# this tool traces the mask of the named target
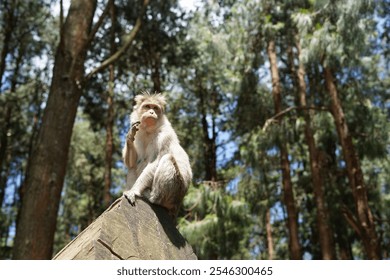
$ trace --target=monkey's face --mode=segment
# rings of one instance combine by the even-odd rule
[[[161,107],[157,104],[153,103],[149,103],[145,102],[146,103],[143,103],[139,110],[139,118],[141,122],[141,126],[145,128],[155,128],[158,122],[161,117],[162,111]]]

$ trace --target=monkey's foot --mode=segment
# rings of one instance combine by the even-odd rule
[[[125,191],[123,194],[125,197],[129,202],[133,207],[135,204],[136,196],[140,196],[141,195],[133,190],[127,190],[129,191]]]

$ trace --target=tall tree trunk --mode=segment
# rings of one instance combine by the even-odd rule
[[[52,82],[38,137],[28,169],[29,169],[25,183],[25,194],[21,205],[19,221],[17,227],[13,252],[13,259],[50,259],[52,255],[54,235],[61,192],[64,180],[71,135],[77,109],[83,88],[84,70],[84,63],[87,51],[89,33],[96,6],[96,0],[80,0],[72,1],[67,18],[62,29],[60,41],[56,54]]]
[[[355,204],[356,210],[356,217],[349,212],[345,212],[344,214],[347,220],[361,238],[366,254],[369,259],[381,259],[380,248],[380,242],[376,231],[374,218],[368,204],[367,192],[358,156],[355,150],[353,143],[345,117],[341,103],[338,96],[338,92],[336,87],[332,70],[327,65],[324,69],[324,76],[328,92],[330,96],[331,102],[332,113],[340,142],[344,159],[346,164],[347,173]]]
[[[274,257],[274,247],[273,236],[271,218],[271,211],[272,205],[269,200],[268,203],[265,217],[266,231],[267,245],[268,259],[273,261]],[[262,168],[264,186],[266,186],[266,196],[270,198],[270,191],[268,190],[268,186],[270,186],[269,179],[268,181],[267,171],[263,168]]]
[[[203,112],[201,117],[202,127],[204,142],[203,141],[204,149],[204,157],[206,162],[205,167],[205,180],[208,181],[217,182],[216,154],[215,131],[212,131],[212,135],[210,138],[209,133],[209,125],[207,120],[207,116],[205,112]],[[203,97],[200,98],[203,100]],[[200,106],[204,106],[204,103],[203,105]]]
[[[4,126],[0,136],[0,206],[1,208],[3,202],[5,193],[7,178],[7,172],[6,171],[8,163],[7,159],[8,139],[8,134],[10,130],[11,126],[12,105],[8,104],[4,109],[5,113],[4,120]]]
[[[0,54],[0,93],[1,95],[3,78],[5,72],[6,66],[6,59],[9,54],[11,38],[14,31],[15,20],[15,15],[17,8],[16,6],[17,2],[13,1],[5,1],[1,5],[3,10],[5,27],[4,26],[2,48]],[[2,178],[1,174],[6,174],[6,172],[2,172],[3,168],[3,164],[5,167],[6,161],[6,153],[8,146],[8,135],[9,131],[12,112],[12,104],[7,104],[6,108],[2,110],[2,114],[4,114],[4,122],[5,124],[0,134],[0,183],[4,181],[6,182],[6,178]],[[0,184],[0,197],[1,197],[0,204],[2,203],[5,189],[5,184]]]
[[[316,146],[312,129],[310,112],[303,109],[303,113],[305,121],[305,137],[309,150],[311,174],[312,181],[317,212],[317,222],[320,245],[321,247],[322,259],[327,260],[334,259],[334,249],[332,236],[333,234],[329,224],[329,215],[325,200],[323,181],[321,175],[321,166],[319,160],[319,152]],[[300,60],[297,74],[299,99],[301,107],[307,107],[306,94],[305,67]],[[298,57],[299,57],[301,50],[299,42],[297,42]]]
[[[289,232],[289,250],[291,259],[300,259],[302,258],[298,232],[297,210],[296,210],[291,178],[287,147],[285,143],[279,143],[282,174],[282,180],[284,195],[284,201],[287,211],[287,221]],[[274,102],[275,114],[282,112],[282,104],[280,80],[277,64],[277,59],[275,47],[275,43],[273,39],[269,39],[267,47],[267,53],[269,58],[272,82],[272,93]]]
[[[114,66],[112,63],[109,67],[109,79],[107,95],[107,100],[108,108],[106,124],[106,136],[105,159],[104,184],[103,195],[103,206],[105,210],[111,203],[112,198],[110,193],[111,183],[112,160],[113,154],[113,137],[114,115],[114,93],[115,71]],[[115,4],[113,0],[110,3],[111,30],[110,33],[110,51],[112,56],[116,52],[115,39],[115,25],[116,21]]]
[[[1,4],[3,11],[5,19],[4,18],[5,26],[3,30],[3,39],[2,48],[0,54],[0,91],[1,93],[3,77],[5,71],[6,65],[6,59],[9,52],[11,39],[15,23],[15,12],[17,9],[16,5],[19,3],[16,1],[3,1],[5,2]]]
[[[204,149],[205,169],[205,180],[208,181],[216,182],[218,178],[217,177],[217,169],[216,164],[217,160],[216,147],[216,136],[214,115],[212,118],[211,136],[209,136],[209,124],[207,120],[207,110],[206,106],[207,106],[205,99],[206,92],[203,88],[201,82],[201,78],[198,78],[198,92],[197,94],[199,98],[199,108],[201,115],[201,121],[203,136],[204,141],[203,142]],[[212,102],[216,101],[213,93],[210,98]]]
[[[108,207],[111,203],[112,198],[110,193],[111,185],[112,180],[111,179],[112,168],[113,146],[113,136],[114,114],[114,66],[110,64],[110,75],[109,88],[107,94],[107,100],[108,108],[106,124],[106,133],[105,156],[105,165],[104,178],[103,201],[103,205],[104,209]]]
[[[153,88],[154,92],[156,92],[161,93],[162,91],[161,81],[160,68],[161,60],[160,53],[154,49],[156,47],[152,46],[152,56],[151,60],[152,74]]]
[[[270,208],[268,208],[266,212],[266,225],[267,241],[268,259],[271,260],[273,260],[274,256],[274,248],[272,231],[271,216],[270,212]]]
[[[4,109],[5,114],[4,119],[4,128],[0,136],[0,207],[2,204],[4,199],[6,184],[8,179],[8,175],[9,163],[11,158],[10,155],[8,144],[10,136],[9,134],[12,128],[12,117],[15,108],[17,111],[17,108],[15,100],[11,99],[9,103],[8,101]],[[23,58],[25,54],[25,43],[21,42],[18,47],[19,48],[15,62],[15,66],[10,83],[10,91],[11,95],[15,95],[18,83],[19,70],[22,64]]]

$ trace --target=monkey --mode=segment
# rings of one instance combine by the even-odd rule
[[[142,197],[150,202],[161,206],[167,209],[169,214],[176,223],[177,215],[192,178],[192,172],[189,157],[180,144],[177,135],[165,114],[166,99],[161,93],[151,94],[148,92],[143,92],[135,97],[135,105],[130,116],[131,126],[126,137],[126,141],[122,153],[124,163],[128,169],[126,184],[126,190],[123,194],[126,199],[134,206],[137,197]]]

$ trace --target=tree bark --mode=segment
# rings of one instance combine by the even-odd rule
[[[271,217],[270,212],[270,208],[268,208],[266,212],[266,225],[267,241],[268,259],[271,260],[273,260],[274,256],[274,248],[272,230]]]
[[[316,146],[312,128],[310,111],[303,110],[303,114],[305,121],[305,137],[309,150],[311,177],[312,181],[317,212],[317,222],[320,245],[321,247],[322,259],[327,260],[334,259],[334,249],[332,236],[333,234],[329,224],[329,215],[325,200],[323,181],[321,175],[321,166],[319,160],[319,152]],[[298,72],[297,70],[298,89],[300,104],[303,108],[307,106],[306,95],[305,68],[303,64],[299,61]],[[298,57],[301,51],[299,42],[297,42]]]
[[[3,37],[2,48],[0,54],[0,94],[2,90],[2,82],[6,67],[6,59],[9,54],[11,38],[14,31],[15,20],[15,15],[17,8],[16,6],[18,3],[14,1],[10,1],[12,2],[5,1],[2,5],[4,9],[4,32]],[[6,108],[2,110],[4,114],[4,126],[0,136],[0,183],[7,180],[5,178],[1,178],[3,167],[6,163],[6,153],[8,145],[8,137],[7,135],[10,127],[10,123],[12,112],[12,104],[7,104]],[[5,184],[0,184],[0,194],[1,198],[0,203],[2,203],[5,189]],[[6,172],[3,173],[6,174]]]
[[[207,120],[207,105],[205,99],[206,91],[203,89],[202,84],[201,77],[197,77],[198,81],[197,95],[199,98],[199,108],[201,115],[201,121],[203,136],[204,157],[205,161],[205,181],[209,181],[216,182],[218,178],[217,177],[217,169],[216,164],[217,160],[216,147],[216,133],[215,129],[214,116],[212,116],[211,138],[209,135],[209,124]],[[214,93],[209,100],[210,103],[216,102]]]
[[[286,206],[287,214],[287,221],[289,232],[289,250],[291,259],[302,259],[301,248],[299,240],[297,214],[294,197],[290,171],[290,163],[288,157],[288,151],[285,143],[279,143],[282,174],[282,180],[284,195],[284,202]],[[275,47],[275,43],[273,39],[269,39],[267,47],[267,53],[269,58],[272,82],[272,92],[274,104],[275,115],[282,111],[282,103],[280,81],[277,65],[277,59]],[[280,121],[279,117],[278,121]]]
[[[54,234],[61,192],[64,180],[68,153],[72,131],[77,109],[83,88],[84,68],[84,63],[87,51],[89,33],[96,6],[96,0],[80,0],[72,1],[67,18],[63,26],[59,45],[56,54],[52,82],[37,141],[28,167],[29,171],[25,183],[25,194],[22,201],[15,239],[13,254],[13,259],[50,259],[52,255]]]
[[[158,92],[158,93],[162,92],[161,79],[160,71],[161,63],[160,53],[154,49],[156,47],[152,46],[151,47],[151,63],[152,73],[151,77],[153,82],[153,88],[154,92]]]
[[[17,108],[15,100],[10,100],[6,105],[4,109],[5,114],[4,117],[4,128],[1,134],[0,139],[0,205],[2,205],[5,193],[6,185],[8,178],[8,173],[10,157],[9,155],[10,153],[8,145],[10,138],[9,134],[12,128],[12,116],[14,112],[14,109],[18,109]],[[20,42],[19,46],[19,51],[16,58],[15,62],[15,66],[10,83],[10,93],[15,96],[18,83],[18,77],[20,68],[22,64],[23,57],[25,54],[25,42]],[[2,79],[1,75],[0,79]]]
[[[2,49],[0,53],[0,91],[1,93],[3,77],[6,67],[6,59],[9,52],[11,39],[15,23],[15,13],[17,9],[16,5],[19,3],[15,1],[9,1],[11,2],[5,1],[2,5],[4,9],[5,25],[4,29]]]
[[[6,172],[8,164],[7,158],[8,140],[8,134],[11,127],[11,123],[12,107],[11,105],[7,105],[4,109],[5,113],[4,120],[4,126],[0,136],[0,205],[4,204],[3,203],[6,187],[7,177],[7,173],[9,172]],[[4,164],[4,169],[3,167]]]
[[[114,66],[112,63],[109,67],[109,79],[107,95],[107,101],[108,107],[106,125],[106,136],[105,159],[104,184],[103,193],[103,207],[106,208],[110,205],[111,201],[111,196],[110,192],[111,184],[111,172],[112,166],[113,144],[113,137],[114,115],[114,93],[115,71]],[[115,24],[116,20],[115,5],[113,0],[110,3],[111,28],[110,35],[110,51],[112,56],[116,52],[115,41]]]
[[[340,99],[339,98],[334,76],[332,71],[327,65],[323,70],[327,89],[331,100],[331,110],[334,120],[342,150],[343,156],[345,161],[350,188],[351,188],[356,208],[356,217],[351,217],[351,215],[346,215],[347,220],[361,238],[367,258],[372,259],[381,259],[380,246],[380,242],[376,231],[374,218],[368,204],[367,191],[365,184],[363,175],[360,164],[345,117]]]

